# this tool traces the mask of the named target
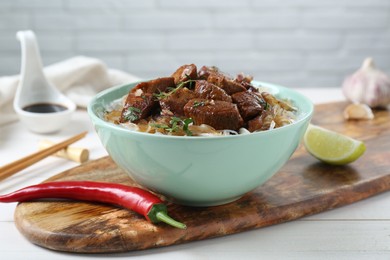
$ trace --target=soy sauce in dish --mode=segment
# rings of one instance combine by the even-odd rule
[[[67,110],[67,107],[63,106],[63,105],[48,103],[38,103],[30,105],[29,105],[23,108],[24,111],[36,113],[52,113],[59,112]]]

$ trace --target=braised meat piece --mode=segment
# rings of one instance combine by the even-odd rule
[[[253,118],[258,115],[262,112],[265,105],[266,104],[264,100],[259,96],[247,91],[242,91],[244,92],[238,92],[232,95],[233,102],[236,104],[243,119],[246,121]]]
[[[198,73],[199,80],[200,79],[202,79],[207,80],[210,74],[220,74],[219,69],[217,67],[213,66],[210,67],[206,66],[202,66]]]
[[[246,91],[246,88],[239,83],[238,83],[231,79],[221,74],[210,74],[207,79],[207,81],[223,89],[227,94],[231,95],[238,92]]]
[[[269,126],[269,124],[265,124],[264,121],[267,115],[267,113],[264,113],[256,117],[251,120],[248,121],[248,128],[247,126],[248,131],[252,132],[257,131],[261,131],[268,130]]]
[[[201,99],[191,99],[184,107],[184,112],[186,116],[192,118],[195,125],[206,124],[213,127],[218,130],[222,130],[226,129],[237,130],[243,125],[243,120],[241,117],[235,104],[229,102],[217,100]]]
[[[156,107],[156,103],[154,96],[150,93],[146,93],[139,96],[135,95],[135,93],[130,93],[127,98],[126,102],[124,106],[121,114],[120,123],[124,123],[129,121],[132,122],[136,122],[141,119],[148,117],[153,109]]]
[[[253,79],[253,77],[249,75],[246,75],[242,73],[238,74],[234,80],[234,81],[238,83],[247,89],[248,91],[253,92],[258,92],[258,88],[255,88],[251,83],[251,82]]]
[[[142,82],[137,85],[132,89],[130,91],[125,102],[124,107],[121,114],[120,122],[123,123],[128,121],[135,122],[139,120],[145,118],[149,116],[152,110],[158,106],[158,101],[154,98],[154,94],[157,94],[161,92],[165,92],[169,87],[175,87],[174,81],[174,77],[168,77],[164,78],[160,78],[152,80],[146,82]]]
[[[162,114],[167,115],[184,116],[184,107],[185,105],[188,101],[197,97],[197,94],[193,91],[186,88],[180,88],[178,90],[166,97],[161,99],[160,100],[159,102],[162,110]]]
[[[263,126],[263,118],[261,115],[249,121],[248,122],[248,128],[247,126],[248,131],[253,132],[257,130],[261,130]]]
[[[153,94],[156,93],[165,92],[168,88],[173,87],[175,87],[174,77],[162,77],[164,78],[159,78],[145,82],[143,82],[139,83],[136,87],[131,90],[130,92],[137,92],[138,89],[142,90],[143,93],[149,93]]]
[[[241,83],[245,82],[246,83],[251,83],[251,82],[253,79],[253,77],[249,75],[246,75],[242,73],[241,73],[237,74],[237,75],[235,79],[236,82]]]
[[[195,91],[201,99],[202,98],[207,99],[220,100],[228,102],[232,102],[232,98],[222,89],[221,88],[214,85],[215,84],[210,83],[205,80],[197,80],[195,86]]]
[[[183,82],[190,80],[196,80],[198,76],[197,72],[197,68],[196,65],[192,64],[188,65],[183,65],[176,70],[172,75],[173,78],[176,85]]]

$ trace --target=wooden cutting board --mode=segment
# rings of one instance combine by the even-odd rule
[[[317,106],[312,123],[346,134],[366,142],[367,151],[359,160],[347,166],[332,166],[321,163],[309,155],[301,146],[285,166],[272,179],[235,202],[215,207],[195,208],[169,204],[168,209],[172,217],[187,224],[188,228],[184,230],[173,228],[165,224],[152,225],[141,216],[131,211],[101,204],[65,201],[26,202],[18,205],[15,212],[15,222],[21,233],[33,243],[54,250],[89,253],[106,252],[120,252],[166,246],[231,234],[284,222],[352,203],[390,189],[390,112],[386,110],[375,111],[375,119],[368,121],[343,121],[342,112],[347,103],[331,103]],[[134,185],[133,181],[119,168],[113,162],[108,156],[85,164],[52,177],[47,181],[72,180],[82,180],[105,181]]]

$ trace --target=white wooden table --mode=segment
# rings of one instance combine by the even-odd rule
[[[223,237],[162,248],[118,254],[89,255],[71,254],[52,251],[33,245],[20,234],[14,225],[13,216],[15,204],[0,204],[0,259],[4,260],[13,259],[94,259],[98,257],[117,259],[123,257],[146,259],[213,259],[217,258],[232,259],[390,259],[390,193],[385,193],[344,207],[286,223]],[[40,140],[45,139],[60,141],[80,132],[88,130],[89,134],[76,145],[90,149],[90,159],[97,159],[107,154],[95,133],[87,115],[86,111],[77,111],[70,126],[55,135],[39,135],[28,132],[19,121],[0,128],[0,166],[36,151],[37,144]],[[77,166],[77,164],[60,158],[50,157],[24,170],[0,183],[0,194],[7,193],[19,188],[40,182],[51,176],[70,168]],[[317,103],[344,100],[340,89],[297,89]]]

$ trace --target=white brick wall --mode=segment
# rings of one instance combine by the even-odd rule
[[[243,71],[252,75],[259,80],[273,82],[293,87],[338,87],[345,76],[356,69],[365,57],[373,56],[378,66],[390,74],[390,0],[195,0],[49,0],[0,0],[0,75],[15,74],[19,72],[20,62],[20,47],[14,36],[17,30],[31,29],[36,31],[45,65],[76,55],[86,55],[100,58],[112,67],[122,69],[143,77],[155,77],[169,74],[178,66],[185,63],[195,63],[199,65],[215,65],[232,74]]]

